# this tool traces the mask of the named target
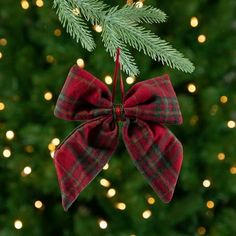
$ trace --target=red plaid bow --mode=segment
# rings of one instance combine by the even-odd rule
[[[122,132],[125,145],[136,166],[146,178],[155,192],[158,194],[162,201],[167,202],[171,200],[181,167],[182,159],[182,145],[177,139],[163,124],[182,124],[182,118],[177,99],[168,75],[158,77],[137,83],[123,96],[124,92],[122,80],[120,76],[120,82],[122,94],[122,104],[114,104],[117,79],[117,73],[119,66],[119,50],[118,50],[112,94],[106,85],[88,72],[80,68],[76,64],[72,67],[58,99],[55,110],[55,115],[60,118],[67,120],[87,120],[87,122],[76,128],[62,144],[57,149],[54,156],[54,161],[57,173],[62,196],[62,204],[66,211],[76,199],[79,194],[96,176],[99,173],[115,151],[118,144],[118,120],[123,122]]]

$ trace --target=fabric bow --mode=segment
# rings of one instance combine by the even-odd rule
[[[96,176],[99,173],[115,151],[118,145],[118,121],[123,122],[122,130],[123,140],[128,151],[136,166],[148,181],[151,186],[163,202],[169,202],[172,198],[182,163],[182,146],[178,139],[162,124],[182,124],[182,118],[177,99],[168,75],[165,75],[137,83],[131,88],[124,97],[123,81],[120,75],[120,83],[122,95],[122,104],[115,104],[115,95],[117,80],[117,74],[120,67],[119,60],[119,51],[118,49],[112,94],[105,84],[88,72],[74,65],[71,69],[57,101],[54,113],[58,118],[69,120],[85,120],[87,121],[75,129],[63,142],[56,150],[54,156],[54,160],[62,196],[62,205],[66,211],[76,199],[79,194]]]

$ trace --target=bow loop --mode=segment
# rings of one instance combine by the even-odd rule
[[[103,115],[112,114],[111,105],[112,107],[112,98],[111,93],[107,86],[95,77],[88,72],[80,68],[75,64],[71,69],[67,77],[66,81],[58,98],[54,112],[55,116],[62,119],[69,120],[85,120],[92,119],[99,116]]]
[[[113,153],[116,149],[118,144],[118,126],[114,125],[112,117],[103,117],[94,119],[83,124],[74,130],[74,131],[57,149],[54,156],[54,161],[57,173],[62,196],[62,203],[65,210],[67,210],[76,199],[79,194],[97,175],[108,161]]]
[[[125,115],[128,117],[135,117],[143,120],[169,124],[182,124],[182,117],[179,106],[177,98],[168,75],[164,75],[162,76],[151,79],[135,84],[128,92],[125,97],[124,107],[125,109]]]

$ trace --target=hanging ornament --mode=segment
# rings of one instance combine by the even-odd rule
[[[75,65],[71,69],[64,85],[58,99],[55,110],[55,114],[58,118],[77,121],[82,120],[87,121],[74,130],[55,151],[54,160],[62,196],[62,204],[66,211],[76,199],[79,194],[96,176],[103,168],[117,148],[119,142],[118,135],[119,130],[118,122],[122,122],[122,133],[124,142],[129,154],[137,167],[150,184],[154,191],[158,194],[162,201],[169,202],[172,197],[180,170],[182,161],[182,145],[178,140],[164,124],[182,124],[182,118],[177,99],[168,75],[165,75],[137,83],[125,94],[121,75],[119,78],[121,93],[121,103],[116,104],[116,88],[118,80],[118,73],[120,69],[119,57],[120,49],[117,50],[116,66],[114,76],[113,89],[111,93],[107,86],[90,73]]]

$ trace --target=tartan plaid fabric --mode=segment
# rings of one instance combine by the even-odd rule
[[[71,69],[57,101],[56,107],[54,112],[57,117],[68,120],[83,120],[87,121],[74,130],[57,149],[54,156],[54,161],[62,196],[62,204],[66,211],[76,199],[79,194],[96,176],[99,173],[115,151],[118,144],[118,120],[123,122],[122,135],[127,149],[136,166],[148,181],[153,189],[164,202],[169,202],[172,197],[179,174],[182,162],[183,151],[181,144],[175,136],[163,125],[166,124],[182,124],[182,118],[177,99],[168,75],[154,78],[135,84],[127,93],[125,97],[123,106],[113,106],[112,101],[112,95],[108,87],[95,77],[88,72],[74,65]],[[115,119],[116,116],[123,117],[122,119]]]

